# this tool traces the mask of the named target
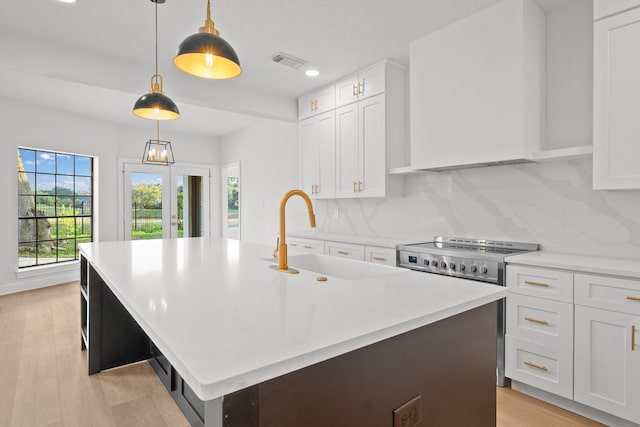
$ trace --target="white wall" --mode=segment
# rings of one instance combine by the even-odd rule
[[[277,236],[279,229],[279,207],[281,198],[286,192],[299,186],[299,168],[298,125],[289,123],[266,120],[259,124],[223,138],[220,150],[221,164],[240,161],[240,213],[241,239],[245,241],[275,246]],[[301,198],[293,197],[287,204],[286,213],[287,230],[309,228],[306,207]]]
[[[593,108],[593,2],[589,0],[578,0],[547,14],[546,26],[547,30],[546,58],[547,68],[546,115],[547,133],[543,148],[548,149],[564,148],[592,144]]]
[[[60,283],[78,278],[77,268],[65,273],[47,273],[31,277],[17,279],[17,177],[16,148],[22,146],[94,156],[98,156],[98,192],[99,196],[97,217],[98,223],[97,236],[102,241],[117,240],[117,195],[117,161],[118,157],[141,158],[145,141],[155,137],[155,122],[141,120],[141,128],[131,128],[21,102],[2,98],[0,102],[0,128],[2,139],[0,146],[0,181],[6,183],[5,206],[0,212],[0,222],[4,228],[0,242],[0,294]],[[176,161],[217,164],[219,148],[215,139],[197,135],[177,134],[162,130],[171,126],[161,124],[161,138],[171,140]]]

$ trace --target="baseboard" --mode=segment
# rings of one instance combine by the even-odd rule
[[[80,272],[79,267],[72,270],[53,272],[51,274],[41,275],[20,279],[14,282],[0,285],[0,295],[5,295],[20,292],[52,286],[60,284],[79,280]]]
[[[564,409],[609,426],[616,427],[639,427],[634,423],[577,402],[569,399],[564,398],[548,392],[511,379],[511,388],[515,390]]]

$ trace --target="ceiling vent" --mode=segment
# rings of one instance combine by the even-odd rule
[[[308,61],[301,59],[286,53],[278,52],[272,59],[272,61],[286,66],[294,69],[298,69],[303,65],[308,63]]]

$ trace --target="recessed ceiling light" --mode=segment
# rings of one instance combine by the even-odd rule
[[[319,75],[319,71],[314,69],[310,69],[310,70],[305,71],[305,75],[309,77],[316,77]]]
[[[71,4],[72,3],[76,3],[76,0],[57,0],[63,3],[67,3]]]

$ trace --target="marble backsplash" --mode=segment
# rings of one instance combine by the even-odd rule
[[[541,249],[558,252],[632,258],[640,260],[640,190],[624,191],[592,191],[592,160],[588,159],[489,167],[441,172],[432,172],[402,177],[392,177],[404,181],[404,194],[385,198],[321,200],[315,202],[319,232],[374,237],[390,237],[402,241],[429,241],[436,235],[445,235],[541,243]]]

